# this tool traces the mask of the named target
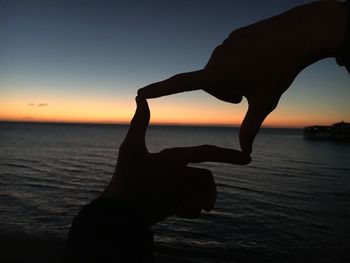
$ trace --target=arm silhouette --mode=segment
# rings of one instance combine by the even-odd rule
[[[66,262],[153,262],[153,236],[148,227],[174,214],[186,218],[195,218],[200,216],[202,210],[209,211],[213,209],[217,195],[215,183],[212,173],[206,169],[191,167],[187,164],[210,161],[237,164],[246,164],[250,162],[250,156],[243,152],[206,145],[191,147],[180,147],[163,150],[157,153],[148,153],[145,142],[145,134],[149,123],[150,113],[147,102],[144,98],[136,97],[137,108],[125,139],[120,147],[116,169],[111,181],[100,197],[83,207],[73,221],[67,242],[66,257]]]
[[[201,89],[221,100],[233,103],[240,103],[244,95],[247,99],[249,107],[240,129],[240,142],[242,150],[250,153],[252,149],[252,143],[264,120],[276,107],[282,94],[287,90],[295,78],[303,69],[317,61],[329,57],[337,57],[345,47],[345,39],[348,23],[348,14],[345,4],[334,1],[321,1],[297,7],[277,16],[262,21],[233,31],[227,39],[214,50],[206,66],[200,70],[176,75],[166,80],[149,85],[139,90],[138,94],[147,98],[154,98],[186,91]]]
[[[130,128],[126,137],[120,148],[115,173],[109,185],[103,195],[104,197],[118,200],[122,200],[127,203],[132,207],[142,208],[142,212],[149,226],[154,224],[169,216],[176,214],[186,218],[193,218],[198,217],[203,209],[207,211],[212,210],[216,199],[216,189],[213,177],[209,170],[187,166],[191,163],[197,163],[209,161],[230,163],[235,164],[246,164],[250,162],[250,157],[248,154],[235,150],[206,145],[190,147],[180,147],[163,150],[157,153],[149,153],[146,147],[145,140],[145,134],[149,123],[150,113],[148,106],[147,101],[140,97],[136,97],[137,109],[134,117],[130,124]]]

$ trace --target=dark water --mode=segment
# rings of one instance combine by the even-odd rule
[[[252,163],[247,166],[237,166],[209,163],[198,165],[213,170],[219,192],[215,211],[204,214],[197,220],[186,220],[173,217],[153,227],[158,250],[167,251],[204,262],[301,262],[350,262],[350,145],[302,140],[301,130],[264,129],[256,139]],[[47,237],[65,237],[72,219],[82,205],[97,196],[111,178],[118,152],[118,148],[127,131],[127,126],[96,125],[0,123],[0,231],[8,233],[19,231]],[[151,152],[168,147],[207,144],[238,148],[238,129],[193,127],[150,127],[147,136],[147,144]]]

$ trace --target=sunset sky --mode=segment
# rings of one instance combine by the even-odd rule
[[[137,1],[72,1],[0,0],[0,120],[24,121],[94,122],[101,123],[128,123],[135,109],[134,98],[138,89],[146,85],[169,77],[178,73],[200,69],[205,65],[213,49],[223,41],[232,30],[280,13],[298,5],[310,2],[299,0],[286,1],[274,0],[259,1],[229,0],[211,0],[191,1],[187,0]],[[326,59],[313,65],[301,73],[280,101],[279,106],[265,121],[265,126],[282,127],[301,127],[312,124],[331,124],[342,120],[350,122],[350,76],[345,70],[336,65],[334,59]],[[153,123],[174,124],[195,124],[240,125],[247,108],[246,100],[237,105],[222,102],[201,91],[196,91],[150,100]]]

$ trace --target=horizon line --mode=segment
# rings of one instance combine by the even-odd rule
[[[95,122],[73,121],[52,121],[18,120],[1,120],[0,118],[0,123],[26,123],[49,124],[69,124],[92,125],[122,125],[126,126],[130,124],[129,122]],[[193,124],[189,123],[163,123],[153,122],[155,123],[150,122],[149,126],[153,126],[176,127],[211,127],[216,128],[214,127],[223,128],[240,128],[240,125],[234,124],[230,125],[226,124],[194,123]],[[264,125],[260,127],[263,129],[302,129],[307,126],[284,126]]]

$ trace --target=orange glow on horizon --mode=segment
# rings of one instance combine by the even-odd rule
[[[92,99],[79,102],[75,101],[45,100],[49,103],[29,103],[25,100],[7,101],[0,102],[0,120],[5,121],[57,122],[98,123],[109,123],[128,124],[133,116],[135,108],[135,103],[133,99],[116,101],[107,101],[99,102]],[[222,126],[240,126],[246,111],[246,105],[214,104],[214,106],[209,103],[210,107],[205,104],[173,101],[164,99],[166,100],[150,100],[149,103],[151,111],[151,124],[170,125],[199,125]],[[297,112],[287,109],[277,110],[268,116],[262,127],[301,128],[312,125],[330,125],[341,120],[341,116],[316,114]]]
[[[40,104],[29,105],[28,103],[18,102],[2,103],[0,106],[0,120],[7,121],[22,121],[45,122],[67,122],[90,123],[129,123],[134,113],[135,107],[135,103],[131,101],[122,105],[116,103],[112,104],[103,102],[103,103],[94,102],[66,103],[59,105],[48,103],[48,105],[39,106]],[[151,102],[150,106],[152,114],[151,119],[151,124],[205,125],[238,125],[242,116],[236,116],[236,118],[229,114],[223,114],[212,109],[208,110],[195,108],[195,107],[157,104]]]

